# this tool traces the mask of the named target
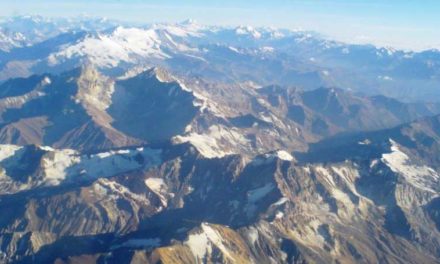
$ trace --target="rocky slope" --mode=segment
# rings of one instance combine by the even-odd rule
[[[385,97],[363,97],[338,89],[321,89],[306,91],[290,87],[271,86],[260,88],[252,88],[247,85],[235,85],[209,82],[199,78],[188,78],[176,77],[159,68],[130,72],[116,79],[103,75],[90,65],[58,75],[37,75],[24,79],[11,79],[0,86],[0,143],[23,145],[31,144],[48,145],[57,148],[70,148],[82,151],[95,151],[153,143],[172,141],[177,143],[192,142],[205,157],[221,157],[228,154],[245,154],[251,156],[282,148],[289,151],[307,150],[307,144],[343,132],[367,131],[387,128],[413,120],[419,117],[432,115],[440,111],[440,104],[404,103]]]
[[[271,152],[249,159],[238,154],[212,159],[205,158],[191,145],[161,145],[148,152],[156,158],[135,159],[138,167],[78,182],[65,181],[2,195],[0,205],[3,211],[14,212],[1,219],[1,247],[5,260],[19,263],[32,261],[43,262],[66,262],[99,263],[103,261],[111,263],[212,263],[369,263],[376,262],[399,263],[437,263],[440,238],[438,218],[439,163],[423,157],[426,146],[411,144],[407,136],[410,131],[439,137],[440,133],[437,117],[400,127],[397,132],[375,132],[375,136],[366,135],[364,141],[353,141],[338,148],[351,154],[352,158],[317,160],[311,149],[309,156],[296,158],[284,151]],[[131,160],[131,150],[97,155]],[[85,167],[90,158],[80,158],[80,162],[72,166]],[[432,148],[438,151],[439,141],[433,136]],[[38,181],[37,175],[29,171],[29,179]],[[14,176],[5,168],[4,178]]]

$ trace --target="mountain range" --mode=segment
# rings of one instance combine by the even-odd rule
[[[326,39],[317,33],[269,28],[203,26],[191,20],[176,24],[137,25],[95,18],[60,19],[28,16],[8,18],[0,23],[0,211],[0,263],[440,263],[440,78],[440,52],[436,50],[417,52],[342,43]]]
[[[8,32],[5,41],[17,35],[23,35],[22,39],[32,39],[16,46],[13,41],[5,46],[0,54],[0,81],[14,77],[26,77],[35,73],[60,73],[80,66],[86,63],[92,63],[107,74],[122,75],[128,70],[145,67],[162,66],[176,74],[232,83],[241,82],[264,86],[275,84],[300,86],[304,89],[314,89],[318,86],[339,87],[359,93],[370,95],[381,94],[405,101],[415,100],[432,102],[438,96],[440,53],[436,50],[429,50],[421,52],[403,51],[390,48],[382,48],[366,45],[352,45],[329,40],[313,32],[297,31],[269,28],[202,26],[191,20],[176,24],[156,24],[145,26],[123,24],[103,19],[88,19],[82,18],[67,20],[18,17],[4,21],[0,26],[0,32]]]

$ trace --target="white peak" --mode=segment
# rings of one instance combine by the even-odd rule
[[[237,35],[249,35],[256,39],[261,38],[261,34],[259,31],[254,28],[250,26],[238,26],[235,31]]]
[[[194,23],[181,23],[179,24],[170,24],[160,25],[156,26],[156,29],[163,30],[167,32],[169,34],[174,37],[199,37],[203,34],[200,32],[203,28],[199,25]]]
[[[169,58],[170,56],[162,51],[162,42],[155,29],[147,29],[118,27],[110,34],[102,34],[98,37],[95,35],[89,35],[81,41],[70,46],[64,47],[58,52],[54,53],[49,56],[49,61],[51,65],[55,65],[73,57],[86,58],[98,67],[102,67],[109,68],[118,66],[122,62],[135,63],[139,62],[140,58],[149,58],[160,59]]]
[[[287,161],[292,161],[293,159],[292,155],[288,152],[284,150],[279,150],[278,152],[277,150],[277,155],[279,159]]]

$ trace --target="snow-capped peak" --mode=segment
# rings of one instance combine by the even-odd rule
[[[117,27],[114,31],[109,34],[98,34],[98,36],[89,35],[80,41],[72,45],[65,47],[61,47],[61,50],[49,56],[49,64],[54,65],[61,63],[68,59],[76,57],[81,58],[87,58],[90,62],[99,67],[114,67],[123,62],[133,63],[138,62],[139,58],[151,58],[162,59],[171,57],[161,49],[162,41],[156,31],[152,29],[129,28],[121,27]]]
[[[236,28],[235,31],[237,35],[247,35],[251,36],[256,39],[257,39],[261,38],[262,34],[257,30],[254,28],[250,26],[240,26]]]

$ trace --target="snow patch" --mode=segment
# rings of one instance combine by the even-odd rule
[[[278,211],[275,216],[275,219],[281,219],[284,215],[284,213],[280,211]]]
[[[371,161],[370,164],[370,169],[374,168],[379,162],[377,159],[375,159]]]
[[[413,186],[422,190],[427,191],[433,193],[438,193],[440,189],[440,175],[433,169],[425,165],[421,166],[413,164],[411,164],[411,158],[401,150],[398,144],[394,141],[390,139],[391,147],[391,153],[383,154],[381,160],[394,172],[404,177],[407,182]]]
[[[37,88],[30,92],[26,93],[22,95],[15,96],[2,98],[0,100],[0,106],[1,104],[3,109],[14,108],[20,108],[25,104],[30,101],[37,98],[45,96],[46,94],[39,89],[39,87],[37,87]],[[42,83],[41,86],[42,86],[46,85]]]
[[[121,197],[139,202],[145,204],[149,204],[149,200],[145,196],[135,193],[131,191],[125,186],[121,184],[114,181],[109,180],[105,178],[100,178],[94,185],[94,191],[96,191],[96,194],[101,195],[105,198],[115,200]]]
[[[41,167],[43,171],[44,175],[44,179],[42,180],[42,184],[51,186],[58,185],[67,178],[67,173],[66,169],[80,162],[80,157],[75,155],[75,152],[72,150],[63,150],[61,151],[49,152],[49,154],[45,154],[42,159],[41,163]]]
[[[161,150],[156,150],[147,148],[127,149],[117,150],[87,155],[80,155],[77,151],[69,149],[55,149],[48,147],[40,147],[41,150],[45,152],[40,159],[41,177],[29,177],[29,182],[23,183],[8,177],[0,179],[0,185],[14,186],[7,192],[12,193],[19,191],[26,190],[40,186],[54,186],[59,185],[67,181],[72,181],[86,179],[106,178],[115,175],[137,169],[146,169],[161,163]],[[0,145],[0,162],[7,158],[14,156],[17,150],[25,148],[11,145]]]
[[[213,138],[208,135],[193,133],[188,134],[190,135],[184,136],[178,136],[174,137],[174,143],[183,143],[188,142],[192,144],[204,157],[209,158],[213,158],[222,157],[233,153],[228,151],[224,151],[218,144],[217,139]]]
[[[285,204],[287,201],[288,203],[288,198],[284,197],[281,198],[275,203],[272,205],[279,206]]]
[[[251,164],[254,166],[259,166],[265,164],[267,164],[273,162],[274,159],[279,159],[285,161],[293,161],[294,159],[292,155],[288,152],[283,150],[277,150],[279,151],[268,153],[267,153],[254,159]]]
[[[288,161],[292,161],[293,159],[292,155],[286,151],[282,150],[278,150],[280,151],[277,151],[277,157],[282,160]]]
[[[42,85],[50,85],[52,82],[50,78],[46,76],[42,81]]]
[[[251,226],[248,231],[247,234],[248,238],[251,243],[251,245],[255,245],[258,240],[259,236],[259,234],[257,228],[256,228],[252,226]]]
[[[14,155],[16,151],[17,151],[23,148],[22,146],[11,145],[7,144],[8,145],[0,145],[0,161],[2,161]]]
[[[195,263],[204,263],[205,256],[213,253],[214,245],[222,253],[224,257],[232,261],[233,261],[232,255],[224,244],[223,239],[220,234],[216,229],[205,223],[201,223],[201,229],[196,233],[191,234],[188,238],[184,243],[188,246],[196,258]]]
[[[372,142],[368,139],[364,139],[366,140],[360,141],[357,143],[360,145],[370,145],[371,143]]]
[[[232,51],[236,53],[240,53],[239,54],[241,53],[237,48],[230,46],[228,48]]]
[[[183,143],[188,142],[192,144],[203,156],[207,158],[212,158],[221,157],[235,153],[226,149],[232,149],[232,147],[243,146],[247,146],[250,141],[237,131],[222,126],[214,125],[209,128],[207,132],[203,134],[198,134],[193,132],[189,134],[182,136],[177,136],[172,139],[176,143]]]
[[[162,178],[149,178],[145,180],[145,182],[146,186],[159,197],[162,203],[166,208],[167,205],[167,197],[166,199],[167,189],[168,187]]]

